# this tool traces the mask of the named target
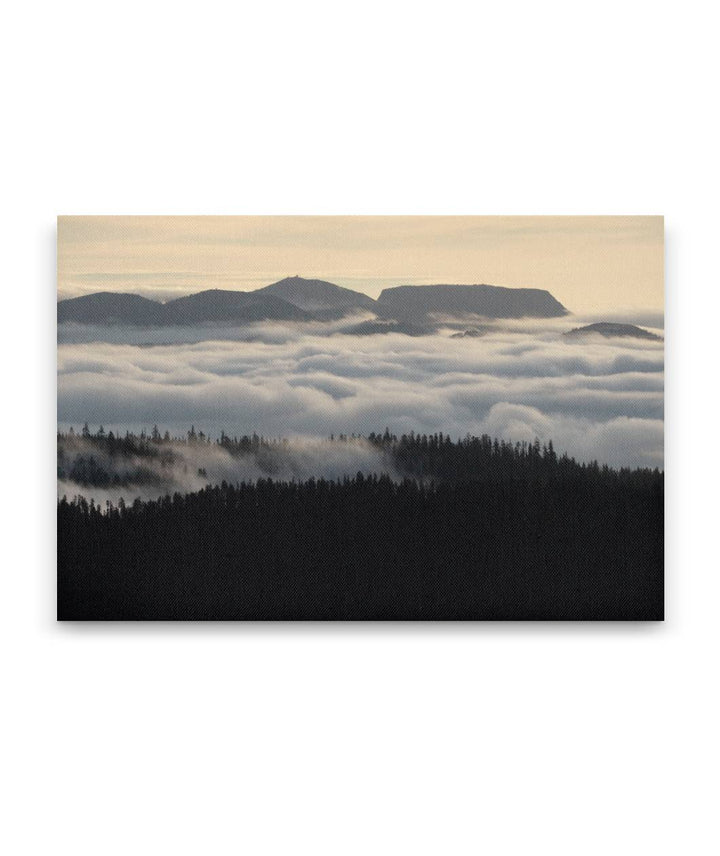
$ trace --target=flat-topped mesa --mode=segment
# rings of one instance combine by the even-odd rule
[[[406,285],[384,289],[378,299],[378,307],[392,309],[406,316],[414,316],[430,313],[479,315],[490,318],[559,317],[569,314],[568,310],[546,290],[527,288],[509,288],[482,284],[474,285],[443,285],[418,286]]]

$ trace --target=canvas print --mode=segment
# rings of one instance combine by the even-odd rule
[[[655,216],[581,217],[366,216],[108,217],[63,216],[58,219],[57,608],[61,620],[659,620],[663,618],[663,387],[664,380],[663,219]]]

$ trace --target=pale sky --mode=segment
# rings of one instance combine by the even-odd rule
[[[327,280],[377,297],[383,288],[403,284],[484,284],[547,289],[573,313],[615,312],[622,309],[662,311],[664,299],[663,217],[657,216],[550,216],[546,217],[440,216],[64,216],[58,218],[58,297],[67,298],[98,291],[129,292],[164,300],[211,288],[250,291],[291,275]]]

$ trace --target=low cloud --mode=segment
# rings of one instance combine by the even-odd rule
[[[338,442],[322,439],[298,438],[261,447],[241,455],[234,455],[216,443],[203,441],[190,444],[178,441],[164,443],[156,447],[156,456],[109,454],[90,441],[76,436],[64,438],[58,445],[58,496],[70,498],[80,494],[103,504],[108,500],[116,504],[121,497],[127,504],[136,498],[153,499],[177,492],[184,493],[197,491],[210,484],[253,482],[265,477],[283,481],[303,481],[312,477],[335,480],[358,474],[386,474],[395,479],[400,478],[389,454],[361,438]],[[84,479],[91,459],[96,472],[101,471],[102,479]]]
[[[295,325],[256,325],[242,338],[166,344],[146,347],[108,342],[64,342],[58,348],[58,419],[61,426],[100,425],[117,430],[151,428],[155,424],[181,435],[193,424],[212,435],[257,433],[277,437],[320,437],[391,429],[394,433],[443,431],[454,436],[486,433],[512,440],[552,439],[558,449],[583,460],[596,459],[614,465],[663,466],[663,343],[626,338],[578,342],[562,338],[557,321],[496,328],[480,338],[451,339],[447,332],[417,338],[396,334],[359,336]]]

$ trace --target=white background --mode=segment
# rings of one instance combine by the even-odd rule
[[[514,854],[717,854],[718,689],[717,435],[718,235],[717,28],[708,3],[316,3],[65,3],[6,5],[1,28],[2,148],[3,400],[2,724],[0,844],[7,854]],[[216,626],[73,626],[54,623],[54,217],[60,213],[644,213],[667,215],[667,622],[654,625]]]

